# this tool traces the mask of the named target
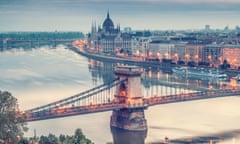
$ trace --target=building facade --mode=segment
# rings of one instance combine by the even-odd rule
[[[174,44],[169,43],[169,42],[153,41],[151,43],[150,41],[149,52],[150,57],[151,55],[159,57],[161,59],[165,58],[166,59],[171,59],[173,48],[174,50]]]
[[[222,45],[214,44],[210,44],[212,45],[206,45],[203,49],[203,61],[215,64],[218,64],[219,62],[220,57],[221,59],[222,53]]]
[[[203,49],[204,45],[192,43],[188,43],[186,46],[186,49],[184,57],[186,61],[192,61],[197,62],[202,61],[204,56],[203,55]]]
[[[225,60],[227,60],[227,61],[231,66],[231,68],[236,68],[240,67],[240,45],[224,45],[222,49],[222,57],[220,57],[219,61],[220,59],[221,63]]]
[[[110,15],[108,11],[107,16],[102,25],[102,27],[100,26],[97,27],[95,22],[94,24],[93,22],[91,32],[89,35],[88,40],[90,47],[96,50],[100,51],[104,53],[111,53],[111,54],[115,53],[120,50],[127,53],[131,53],[131,35],[128,33],[122,33],[120,30],[120,25],[117,25],[115,29],[115,27]]]

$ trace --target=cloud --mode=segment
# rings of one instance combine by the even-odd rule
[[[166,2],[173,3],[240,3],[240,1],[238,0],[226,0],[228,1],[224,0],[169,0]],[[127,2],[137,2],[152,3],[160,3],[164,2],[165,4],[166,0],[146,0],[148,1],[144,0],[120,0],[122,1],[116,0],[88,0],[88,2],[102,2],[104,3],[109,2],[113,3],[112,2],[122,3]],[[76,0],[73,0],[71,1],[76,2]],[[65,0],[60,1],[62,2]]]
[[[0,0],[0,15],[1,19],[0,28],[3,31],[46,31],[61,30],[65,31],[72,30],[70,31],[79,30],[85,32],[90,30],[91,23],[94,19],[100,25],[105,19],[107,10],[110,9],[110,14],[114,22],[120,23],[123,26],[131,26],[138,29],[146,28],[161,29],[167,25],[161,25],[165,20],[173,19],[166,24],[173,23],[179,23],[179,19],[184,19],[183,25],[191,24],[191,28],[197,26],[198,29],[200,24],[202,26],[211,21],[215,20],[214,24],[222,25],[220,27],[231,24],[235,26],[235,25],[239,24],[239,19],[237,15],[240,13],[240,0],[163,0],[86,0],[42,0],[38,1],[34,0]],[[202,18],[198,25],[193,25],[192,20],[198,18]],[[172,29],[178,29],[183,28],[176,24]],[[133,21],[133,19],[141,19],[140,22]],[[161,23],[157,23],[159,19],[163,19]],[[157,27],[151,27],[154,23]],[[142,22],[144,17],[144,19],[147,23]],[[222,15],[226,15],[223,19]],[[211,17],[211,19],[207,19],[207,17]],[[230,16],[232,20],[228,20]],[[142,24],[144,26],[137,27]]]

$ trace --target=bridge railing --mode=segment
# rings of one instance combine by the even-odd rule
[[[172,95],[161,96],[157,96],[148,98],[143,98],[142,102],[119,102],[110,101],[106,103],[102,103],[86,105],[82,106],[66,107],[61,107],[63,108],[45,110],[32,112],[27,114],[27,121],[34,121],[38,120],[51,119],[61,117],[71,116],[75,115],[93,113],[106,111],[124,109],[140,109],[159,104],[175,103],[178,102],[196,100],[202,99],[213,98],[231,96],[239,96],[240,94],[240,90],[238,89],[230,89],[226,90],[216,90],[200,92],[188,93]]]
[[[157,96],[148,98],[144,98],[143,100],[144,104],[146,104],[149,106],[151,106],[159,104],[174,103],[184,101],[198,100],[202,99],[215,98],[219,97],[236,96],[240,96],[240,89],[229,89],[227,90],[216,90],[208,91],[198,92],[188,93],[172,95],[161,96]]]

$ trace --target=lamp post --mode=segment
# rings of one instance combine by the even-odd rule
[[[149,51],[148,56],[151,57],[152,57],[152,53],[153,52]]]
[[[177,63],[178,59],[178,54],[176,52],[174,55],[175,62]]]
[[[191,56],[187,53],[186,55],[185,53],[185,62],[188,63],[188,61],[190,57]]]
[[[211,67],[212,65],[212,56],[210,55],[208,55],[208,60],[210,64]]]
[[[136,50],[136,55],[138,58],[140,54],[139,50]]]
[[[166,59],[169,59],[169,54],[167,52],[164,54]]]
[[[199,57],[196,53],[195,58],[197,65],[198,63]]]
[[[161,53],[159,52],[157,52],[157,56],[160,62],[161,57]]]

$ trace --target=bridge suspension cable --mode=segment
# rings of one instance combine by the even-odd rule
[[[49,104],[45,105],[35,108],[28,110],[25,112],[32,113],[46,110],[57,109],[59,107],[61,107],[72,104],[73,106],[76,102],[80,103],[80,101],[91,97],[98,94],[115,86],[125,81],[127,79],[119,81],[119,78],[117,78],[109,82],[93,88],[91,89],[80,93],[69,97],[64,99],[53,102]],[[88,102],[89,103],[90,99]]]

